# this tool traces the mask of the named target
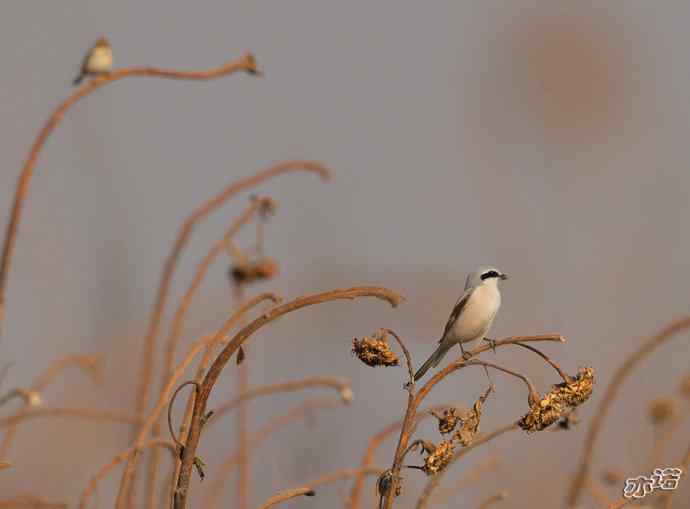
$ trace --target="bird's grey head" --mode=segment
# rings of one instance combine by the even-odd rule
[[[468,275],[466,283],[466,288],[474,287],[483,284],[497,284],[498,281],[507,279],[507,275],[497,268],[490,266],[481,266],[474,272]]]

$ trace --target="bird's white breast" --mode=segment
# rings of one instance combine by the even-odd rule
[[[89,72],[96,73],[110,72],[113,63],[112,50],[108,47],[95,47],[88,60],[87,69]]]
[[[464,307],[453,328],[453,332],[456,340],[464,342],[478,339],[485,336],[491,326],[493,319],[501,304],[501,296],[496,284],[482,284],[475,288]]]

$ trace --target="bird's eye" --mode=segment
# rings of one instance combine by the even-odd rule
[[[489,278],[495,277],[495,278],[499,277],[499,275],[496,271],[492,270],[486,272],[481,275],[481,280],[485,280]]]

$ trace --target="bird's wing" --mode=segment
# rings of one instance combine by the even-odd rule
[[[462,312],[471,294],[473,289],[470,288],[465,290],[465,291],[458,300],[455,305],[445,326],[443,334],[438,342],[442,342],[446,337],[448,333],[453,327],[458,318]]]

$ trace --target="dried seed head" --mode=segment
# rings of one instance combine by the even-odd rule
[[[594,382],[594,370],[590,368],[580,368],[577,374],[570,383],[564,382],[553,386],[551,391],[544,396],[540,401],[532,403],[529,411],[519,422],[520,427],[528,432],[541,431],[560,419],[570,414],[570,411],[583,403],[591,396]]]
[[[651,401],[648,407],[648,415],[651,421],[655,424],[660,424],[669,420],[675,415],[677,410],[675,401],[669,398],[659,398]]]
[[[681,380],[681,383],[679,388],[680,392],[684,397],[689,398],[690,398],[690,375],[688,375]]]
[[[464,447],[469,446],[478,432],[481,418],[483,405],[489,395],[493,390],[493,386],[490,386],[486,391],[474,404],[472,410],[466,412],[460,419],[460,427],[454,435],[453,439],[458,441],[458,443]]]
[[[445,469],[453,457],[454,446],[452,441],[441,441],[434,451],[429,454],[425,460],[425,463],[422,469],[427,475],[433,475]]]
[[[279,271],[279,267],[276,261],[269,258],[262,259],[240,264],[231,267],[229,271],[230,278],[237,284],[245,284],[252,283],[257,281],[269,279],[277,275]]]
[[[395,353],[391,350],[387,338],[386,331],[380,330],[371,337],[365,337],[361,340],[353,339],[353,345],[352,352],[364,363],[369,366],[397,366],[399,362],[398,358]]]
[[[431,412],[434,417],[438,420],[438,429],[441,434],[445,434],[450,433],[455,430],[460,418],[457,414],[458,409],[453,407],[444,410],[442,414],[439,414],[435,412]]]

